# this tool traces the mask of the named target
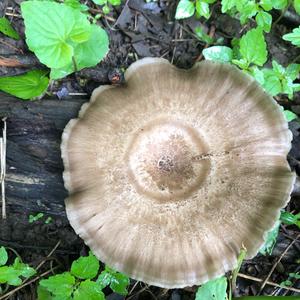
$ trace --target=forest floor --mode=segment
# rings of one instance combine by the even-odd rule
[[[36,102],[25,102],[0,94],[0,117],[7,117],[8,130],[7,169],[7,220],[0,220],[0,245],[12,248],[28,263],[35,266],[47,256],[59,241],[59,245],[49,259],[53,265],[59,264],[63,270],[69,268],[71,262],[80,255],[87,253],[87,248],[70,227],[64,211],[64,199],[67,194],[63,187],[62,176],[63,167],[60,155],[60,137],[63,129],[68,120],[76,116],[82,103],[88,100],[93,89],[99,85],[117,83],[121,83],[124,70],[133,62],[144,57],[164,57],[180,68],[188,68],[203,58],[201,52],[207,45],[193,34],[194,27],[201,25],[206,32],[212,36],[224,39],[223,45],[229,44],[231,39],[242,34],[244,29],[239,21],[220,13],[220,8],[217,4],[209,21],[201,22],[193,17],[179,22],[174,19],[177,1],[146,2],[142,0],[131,0],[120,6],[114,7],[111,13],[101,19],[101,23],[109,35],[110,41],[110,50],[108,56],[94,68],[85,69],[62,80],[55,81],[48,90],[50,96]],[[296,227],[281,225],[279,237],[273,252],[269,257],[260,255],[243,263],[237,283],[236,295],[256,295],[267,277],[269,283],[261,291],[261,295],[300,295],[300,280],[294,283],[292,291],[278,285],[292,273],[300,272],[300,246],[299,231]],[[6,16],[21,36],[21,40],[15,41],[0,34],[0,76],[21,74],[29,70],[42,67],[40,63],[28,49],[25,43],[23,22],[20,13],[20,0],[1,0],[0,5],[0,16]],[[282,35],[300,24],[299,16],[288,13],[281,17],[270,33],[266,35],[270,55],[269,60],[275,59],[284,66],[294,60],[298,54],[296,49],[281,39]],[[194,299],[196,287],[177,290],[166,290],[131,281],[130,293],[125,299],[170,299],[175,300]],[[289,124],[294,137],[292,149],[288,157],[291,167],[300,176],[300,124],[294,121]],[[36,299],[35,293],[36,287],[34,283],[15,293],[10,299]],[[297,95],[292,103],[284,96],[276,98],[280,104],[300,115],[300,95]],[[300,213],[300,187],[294,190],[291,200],[286,209],[295,213]],[[40,212],[44,213],[45,217],[33,223],[29,223],[29,215],[35,215]],[[109,300],[125,298],[106,290]],[[51,217],[51,221],[45,225],[46,217]],[[279,14],[272,17],[279,18]]]

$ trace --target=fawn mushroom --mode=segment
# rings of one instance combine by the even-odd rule
[[[71,195],[66,200],[67,215],[72,226],[99,259],[136,279],[158,286],[170,288],[199,284],[223,274],[235,266],[240,248],[244,245],[248,251],[248,257],[254,256],[263,243],[266,232],[272,228],[279,215],[280,210],[289,200],[294,178],[286,159],[292,137],[279,105],[251,78],[231,65],[203,61],[189,70],[178,69],[164,59],[146,58],[131,65],[125,74],[126,85],[118,86],[104,86],[95,90],[89,103],[83,105],[78,118],[70,121],[63,134],[62,155],[65,167],[64,175],[65,185]]]

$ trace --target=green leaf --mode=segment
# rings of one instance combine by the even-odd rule
[[[290,280],[286,280],[282,282],[281,281],[280,286],[285,287],[293,286],[291,285],[293,284]]]
[[[282,93],[283,93],[287,94],[289,99],[291,100],[293,99],[294,87],[296,85],[294,85],[292,80],[288,77],[284,77],[284,79],[283,77],[281,81],[282,87]]]
[[[0,77],[0,90],[15,96],[24,100],[32,99],[33,98],[39,96],[44,93],[47,89],[49,82],[49,78],[45,76],[49,71],[35,70],[21,75],[9,77]]]
[[[105,5],[106,4],[108,0],[92,0],[95,4],[100,5]]]
[[[260,11],[256,16],[256,21],[258,26],[262,28],[265,32],[270,32],[272,23],[272,15],[266,12],[262,11]]]
[[[247,1],[245,4],[241,5],[240,16],[240,20],[241,24],[245,24],[247,20],[256,15],[258,11],[258,5],[254,2],[256,1]]]
[[[266,11],[270,11],[273,7],[272,0],[261,0],[259,3],[260,6]]]
[[[130,282],[129,277],[124,274],[117,272],[115,272],[112,277],[111,279],[110,288],[115,292],[122,295],[127,295],[128,291],[127,292],[127,288]]]
[[[298,272],[296,273],[289,273],[289,277],[297,279],[300,279],[300,273]]]
[[[298,116],[294,113],[288,110],[284,110],[284,114],[287,121],[288,122],[290,122],[298,118]]]
[[[28,264],[25,264],[20,261],[19,257],[16,257],[13,265],[14,269],[18,271],[20,277],[21,276],[27,278],[28,278],[36,274],[36,273],[35,269],[31,268]]]
[[[227,298],[226,290],[227,288],[227,280],[224,276],[210,281],[199,287],[197,291],[195,300],[226,300]]]
[[[273,8],[278,9],[284,9],[288,4],[288,0],[273,0],[272,2]]]
[[[4,17],[0,18],[0,32],[1,32],[9,37],[13,38],[14,39],[19,40],[20,38],[19,34],[17,33],[11,25],[9,21]]]
[[[282,88],[281,81],[277,74],[271,69],[263,69],[262,71],[264,75],[264,82],[263,86],[266,91],[272,96],[276,96],[278,94],[282,92]]]
[[[96,282],[88,280],[84,280],[86,281],[81,282],[78,288],[74,291],[74,295],[73,299],[76,300],[81,300],[85,299],[92,300],[104,300],[105,298],[105,296],[98,284]]]
[[[91,27],[86,15],[82,14],[81,12],[66,5],[47,1],[40,2],[36,1],[27,1],[21,3],[21,9],[25,24],[26,43],[32,51],[34,51],[39,60],[51,68],[61,68],[72,62],[72,57],[74,53],[74,43],[81,43],[89,39],[91,32]]]
[[[81,279],[90,279],[94,278],[97,274],[99,269],[99,262],[97,258],[93,255],[91,251],[90,250],[89,255],[90,256],[82,257],[72,263],[71,270],[71,274]]]
[[[297,28],[293,29],[292,33],[287,34],[283,35],[283,39],[287,41],[289,41],[294,45],[300,47],[300,26]]]
[[[300,0],[294,0],[294,3],[293,4],[296,12],[300,15]]]
[[[205,58],[205,59],[210,60],[228,63],[229,62],[231,62],[233,56],[232,49],[228,47],[224,46],[215,46],[211,47],[204,49],[202,53]]]
[[[89,9],[89,7],[87,5],[81,4],[79,0],[64,0],[64,4],[69,6],[73,8],[84,12],[84,11],[88,11]]]
[[[300,68],[300,64],[290,64],[286,69],[286,73],[289,78],[291,78],[292,81],[293,79],[293,81],[299,77]]]
[[[77,45],[74,50],[74,58],[76,62],[77,67],[77,71],[87,67],[91,67],[95,65],[105,57],[109,50],[109,42],[107,33],[100,27],[96,25],[91,25],[92,30],[92,34],[89,40],[83,43]],[[62,78],[71,73],[75,71],[74,68],[73,63],[70,64],[60,69],[52,69],[50,75],[51,79],[57,79]]]
[[[37,221],[43,217],[45,215],[42,213],[38,213],[38,214],[34,216],[35,215],[29,215],[29,223],[32,223]]]
[[[243,59],[236,60],[238,59],[234,59],[233,58],[232,63],[240,67],[241,69],[246,70],[249,68],[249,62],[245,59],[241,58]]]
[[[1,247],[0,248],[0,266],[2,266],[6,264],[8,260],[8,255],[6,250],[3,246]]]
[[[266,255],[271,255],[276,242],[279,231],[280,223],[280,221],[278,220],[273,228],[267,234],[265,238],[265,242],[264,244],[259,251],[261,254]]]
[[[39,285],[37,289],[38,300],[53,300],[53,298],[50,292],[45,288]]]
[[[64,273],[49,277],[48,279],[41,280],[39,283],[41,287],[45,288],[47,291],[51,293],[59,299],[67,299],[71,297],[74,287],[75,282],[75,278],[68,272]]]
[[[262,66],[267,60],[267,47],[262,30],[260,28],[256,28],[249,31],[243,36],[242,37],[240,41],[240,52],[243,58],[244,58],[250,63],[257,64],[255,65]]]
[[[286,211],[282,211],[281,214],[280,219],[284,224],[289,225],[297,225],[297,223],[300,219],[300,213],[299,213],[295,215],[291,213]],[[298,116],[294,114],[296,117]]]
[[[17,270],[12,266],[3,266],[1,267],[0,268],[0,284],[2,283],[6,283],[10,285],[17,286],[22,284],[22,280],[19,277],[19,271]]]
[[[285,68],[274,60],[272,62],[272,66],[275,73],[280,77],[285,76]]]
[[[206,18],[207,19],[209,19],[210,15],[210,13],[209,4],[205,2],[202,1],[204,0],[197,0],[196,3],[196,11],[200,17],[201,16],[202,16]]]
[[[194,30],[195,33],[199,39],[200,40],[208,44],[212,44],[214,41],[214,39],[210,37],[210,36],[206,34],[202,28],[198,26]]]
[[[121,4],[121,0],[108,0],[109,3],[114,6],[117,6]]]
[[[195,11],[195,6],[193,2],[188,0],[180,0],[180,2],[179,2],[176,10],[175,19],[181,19],[188,18],[194,15]]]
[[[236,3],[236,0],[223,0],[221,1],[222,7],[222,13],[224,13],[228,11],[234,7]]]
[[[256,66],[252,67],[251,67],[249,71],[250,71],[250,75],[252,75],[262,86],[265,83],[264,74],[262,70],[261,70]]]
[[[106,270],[102,271],[100,275],[99,275],[97,279],[97,283],[98,283],[101,289],[103,289],[109,285],[111,281],[112,277],[112,274]]]

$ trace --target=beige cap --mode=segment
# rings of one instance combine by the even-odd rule
[[[235,266],[240,249],[243,245],[247,248],[249,257],[254,256],[262,245],[266,232],[272,228],[280,212],[289,199],[295,176],[290,170],[286,157],[291,145],[292,136],[280,107],[253,79],[230,65],[204,61],[187,71],[172,66],[167,60],[156,58],[145,58],[131,65],[125,74],[126,84],[119,86],[103,86],[95,90],[90,102],[83,105],[78,118],[70,121],[63,134],[62,155],[65,167],[64,180],[70,195],[66,200],[67,215],[74,229],[100,260],[134,278],[160,287],[175,288],[199,284],[223,274]]]

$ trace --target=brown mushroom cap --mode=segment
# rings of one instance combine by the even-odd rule
[[[132,64],[125,74],[126,84],[118,87],[106,86],[96,89],[90,102],[82,106],[78,119],[71,120],[63,133],[62,154],[65,166],[64,181],[70,195],[66,200],[66,209],[71,225],[99,259],[136,279],[158,286],[172,288],[199,284],[224,273],[235,266],[238,254],[242,244],[247,248],[249,257],[254,256],[263,243],[264,234],[271,229],[279,215],[280,210],[289,200],[294,178],[286,159],[292,137],[279,105],[251,78],[232,66],[204,61],[188,71],[177,69],[164,59],[148,58]]]

